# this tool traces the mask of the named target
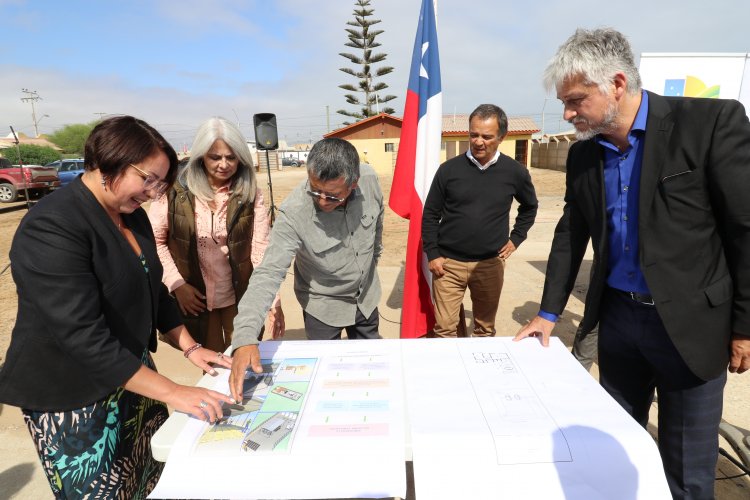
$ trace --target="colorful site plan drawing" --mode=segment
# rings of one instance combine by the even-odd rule
[[[169,457],[157,487],[152,493],[153,498],[280,498],[291,499],[318,498],[375,498],[404,497],[406,493],[404,396],[400,344],[392,339],[353,341],[264,341],[259,346],[263,368],[262,373],[246,372],[240,404],[224,406],[223,418],[215,425],[179,413],[172,421],[186,421],[175,429]],[[218,368],[216,376],[206,375],[200,382],[203,386],[228,395],[230,370]]]
[[[243,404],[225,405],[222,419],[217,423],[207,427],[197,440],[194,452],[199,455],[214,454],[225,456],[233,452],[284,452],[288,450],[294,437],[297,420],[303,406],[318,362],[318,358],[288,358],[281,360],[262,360],[263,372],[259,374],[247,370],[243,389]]]
[[[310,445],[323,446],[327,438],[336,438],[336,446],[341,446],[344,441],[353,438],[369,438],[376,440],[390,435],[392,417],[391,410],[394,391],[391,365],[389,355],[361,355],[333,356],[322,358],[309,402],[309,410],[306,414],[303,431]]]

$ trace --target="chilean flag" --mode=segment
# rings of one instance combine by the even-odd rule
[[[435,173],[440,163],[442,124],[442,98],[435,11],[432,0],[423,0],[414,47],[398,153],[389,201],[390,208],[401,217],[410,219],[405,268],[401,331],[400,338],[414,338],[423,336],[433,328],[435,323],[431,292],[432,277],[428,267],[427,259],[422,247],[421,234],[423,207]]]

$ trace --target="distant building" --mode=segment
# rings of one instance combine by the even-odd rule
[[[297,144],[293,146],[289,146],[286,141],[280,139],[278,149],[269,151],[256,149],[256,145],[254,141],[248,141],[248,145],[255,161],[257,171],[265,171],[269,163],[272,170],[280,170],[285,166],[302,166],[306,161],[311,145],[307,144]],[[294,165],[284,164],[283,159],[294,160]]]
[[[29,144],[53,148],[57,151],[62,151],[62,148],[51,142],[43,136],[32,138],[28,137],[24,134],[18,134],[18,140],[20,144]],[[15,140],[12,134],[8,134],[5,138],[0,138],[0,150],[10,147],[15,147]]]
[[[508,134],[499,147],[499,151],[525,165],[530,167],[530,144],[532,134],[541,131],[531,117],[508,117]],[[449,159],[466,152],[469,147],[469,114],[455,114],[453,115],[443,115],[442,135],[444,155],[443,160]]]
[[[353,144],[359,153],[361,160],[371,165],[380,173],[391,173],[395,164],[403,119],[384,113],[376,115],[341,128],[324,135],[324,138],[335,137],[347,140]]]
[[[370,164],[381,174],[391,174],[395,166],[403,119],[382,113],[328,133],[324,137],[336,137],[348,140],[355,146],[362,160]],[[499,148],[501,152],[517,160],[526,166],[530,166],[530,144],[532,135],[540,130],[531,118],[523,117],[509,117],[509,130],[508,135]],[[443,115],[441,150],[441,162],[466,152],[469,146],[469,114]]]
[[[543,136],[535,137],[532,142],[531,159],[530,167],[548,169],[560,171],[565,171],[568,152],[571,146],[576,142],[575,131],[571,131],[554,134],[544,134]]]

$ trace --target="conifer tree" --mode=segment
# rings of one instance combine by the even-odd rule
[[[394,68],[389,66],[381,66],[375,69],[373,65],[383,62],[388,55],[384,53],[373,53],[373,49],[382,45],[374,40],[385,30],[371,29],[372,26],[381,22],[381,20],[371,19],[374,9],[370,8],[370,0],[356,0],[356,5],[353,12],[355,20],[346,22],[350,28],[345,28],[349,41],[344,45],[360,50],[362,55],[357,55],[349,53],[340,53],[341,56],[349,60],[356,68],[339,68],[343,72],[352,76],[357,80],[356,86],[351,84],[343,84],[338,86],[351,93],[344,95],[347,103],[361,107],[356,111],[351,111],[340,109],[337,113],[360,120],[377,114],[380,106],[396,98],[393,94],[382,96],[378,93],[389,87],[382,81],[378,82],[374,80],[392,72]],[[386,106],[381,108],[382,112],[393,114],[395,109]],[[356,94],[364,94],[362,99]]]

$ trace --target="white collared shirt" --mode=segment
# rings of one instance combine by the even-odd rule
[[[470,148],[466,150],[466,155],[469,160],[481,170],[485,170],[498,161],[500,155],[499,151],[496,151],[495,154],[491,160],[487,162],[487,164],[483,166],[479,162],[472,154]]]

